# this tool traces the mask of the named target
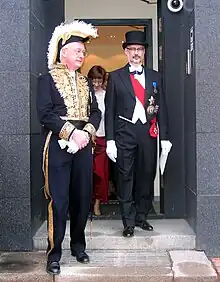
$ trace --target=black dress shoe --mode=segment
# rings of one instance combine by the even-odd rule
[[[46,269],[47,273],[51,274],[52,275],[56,275],[60,274],[60,265],[58,261],[47,261],[47,265]]]
[[[76,260],[81,263],[84,263],[85,264],[90,262],[89,256],[84,252],[76,253],[72,251],[72,253],[71,251],[72,256],[76,257]]]
[[[146,221],[142,221],[140,222],[136,222],[136,224],[135,225],[143,229],[143,230],[152,231],[153,231],[153,226],[151,225]]]
[[[126,226],[128,227],[124,228],[123,232],[123,236],[126,237],[133,237],[134,235],[134,227],[130,226]]]

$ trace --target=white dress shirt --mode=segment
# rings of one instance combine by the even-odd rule
[[[147,121],[145,111],[145,110],[142,104],[138,98],[136,96],[136,103],[133,114],[131,122],[135,124],[139,119],[144,125]],[[141,75],[136,74],[135,73],[134,78],[137,79],[144,89],[145,89],[145,74],[144,69]],[[130,65],[129,70],[130,72],[137,71],[141,72],[143,68],[141,65],[137,67],[131,66]]]
[[[95,95],[97,100],[98,106],[99,110],[100,108],[101,114],[101,119],[98,130],[97,129],[96,136],[99,137],[104,137],[105,135],[105,121],[104,117],[105,113],[105,105],[104,101],[105,97],[105,90],[101,89],[102,90],[95,91]]]

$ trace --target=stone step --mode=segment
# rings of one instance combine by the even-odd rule
[[[170,251],[169,253],[172,265],[172,269],[173,273],[174,281],[183,282],[191,282],[195,281],[200,282],[204,281],[205,282],[220,281],[217,276],[217,274],[210,260],[208,259],[203,251],[197,251],[186,250],[182,251]]]
[[[92,230],[92,238],[90,235],[90,223],[87,224],[86,231],[87,249],[97,249],[102,250],[107,249],[122,250],[126,249],[133,250],[146,250],[151,251],[168,250],[195,249],[195,235],[194,233],[186,221],[182,219],[157,219],[149,221],[154,227],[154,231],[150,233],[139,228],[135,228],[135,236],[131,238],[126,238],[122,237],[122,225],[121,220],[101,220],[93,221]],[[33,238],[33,245],[35,250],[45,250],[47,246],[47,225],[45,221]],[[63,244],[63,249],[69,249],[70,242],[69,227],[69,223],[68,221],[65,238]]]
[[[76,259],[71,256],[69,251],[63,251],[61,262],[61,274],[54,277],[46,273],[45,269],[46,261],[45,252],[21,253],[4,253],[0,255],[0,282],[13,282],[17,281],[28,282],[40,281],[49,282],[69,282],[73,281],[88,282],[149,282],[166,282],[170,281],[189,282],[199,282],[206,281],[212,282],[217,281],[217,275],[212,265],[203,252],[189,251],[151,252],[140,250],[122,250],[118,251],[108,250],[94,250],[88,251],[91,262],[85,266],[76,262]]]
[[[64,281],[68,282],[78,278],[78,281],[105,282],[127,281],[130,282],[143,281],[156,282],[163,281],[165,282],[172,281],[173,278],[169,256],[166,252],[160,252],[160,253],[135,250],[130,251],[126,250],[117,251],[113,250],[90,250],[88,253],[92,262],[86,266],[80,266],[76,263],[74,258],[70,258],[69,251],[65,252],[61,263],[62,271],[61,275],[55,281]]]

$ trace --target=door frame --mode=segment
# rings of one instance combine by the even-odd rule
[[[152,19],[77,19],[83,21],[85,21],[84,22],[93,24],[95,26],[143,26],[144,30],[147,34],[147,38],[149,39],[148,46],[145,59],[145,63],[147,60],[147,67],[149,68],[153,68],[153,48],[152,23]]]
[[[142,19],[77,19],[88,23],[90,23],[95,26],[143,26],[144,28],[144,32],[146,32],[146,38],[148,42],[147,52],[145,53],[145,57],[144,61],[146,66],[149,68],[153,69],[153,32],[152,27],[153,29],[152,23],[152,19],[146,19],[140,18]],[[160,201],[160,209],[159,214],[156,215],[156,217],[160,218],[164,216],[164,195],[163,190],[161,186],[161,180],[160,178],[159,180]]]

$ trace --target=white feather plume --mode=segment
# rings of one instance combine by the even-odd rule
[[[58,45],[58,43],[60,39],[64,39],[69,35],[79,36],[83,38],[89,37],[93,37],[94,38],[98,37],[97,30],[92,24],[88,24],[82,21],[78,21],[74,20],[73,22],[69,23],[62,23],[58,26],[55,29],[49,42],[48,49],[47,57],[48,59],[48,68],[51,69],[56,62],[55,61],[57,57]]]

